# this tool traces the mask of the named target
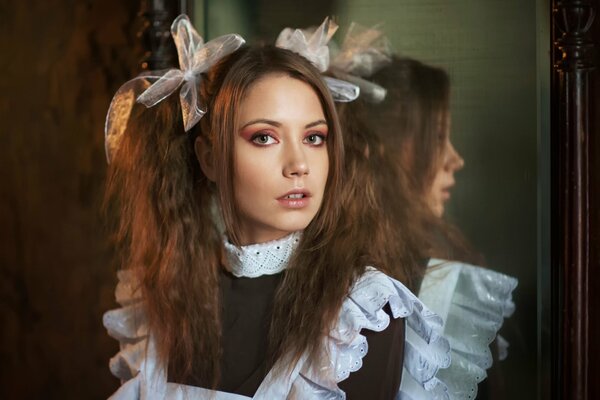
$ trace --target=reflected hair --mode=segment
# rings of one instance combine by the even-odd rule
[[[423,274],[423,264],[428,255],[428,235],[421,219],[416,217],[421,214],[420,205],[404,176],[398,174],[394,159],[377,133],[378,124],[370,120],[368,102],[359,97],[356,102],[338,104],[338,110],[344,134],[346,180],[347,184],[343,188],[341,200],[348,215],[352,215],[360,224],[348,222],[348,230],[353,232],[358,255],[365,265],[372,265],[405,284],[411,290],[416,290]],[[419,212],[415,215],[417,208]]]
[[[431,184],[438,166],[444,141],[442,136],[446,131],[444,124],[449,110],[450,79],[448,75],[443,69],[427,65],[413,59],[394,56],[391,63],[378,70],[370,79],[386,88],[387,95],[383,102],[369,108],[369,112],[374,120],[393,122],[381,124],[377,130],[386,147],[401,150],[395,152],[402,164],[411,173],[405,175],[414,190],[424,192]]]
[[[351,103],[338,104],[338,111],[344,134],[346,179],[348,184],[344,186],[342,201],[347,212],[362,222],[354,230],[355,241],[365,263],[375,266],[402,282],[414,291],[418,291],[429,257],[436,257],[474,262],[481,261],[457,228],[434,215],[424,199],[425,190],[431,185],[442,151],[440,135],[446,129],[440,122],[448,111],[450,83],[447,73],[441,69],[428,66],[416,60],[394,57],[391,63],[378,70],[369,80],[387,89],[387,95],[381,103],[373,103],[362,97]]]
[[[370,79],[374,82],[386,88],[387,95],[384,101],[378,104],[366,104],[368,123],[374,125],[385,149],[396,168],[398,174],[388,183],[409,191],[415,218],[420,218],[419,224],[427,233],[427,256],[458,260],[479,264],[483,263],[482,256],[473,249],[457,227],[441,218],[435,216],[425,203],[425,193],[431,185],[442,160],[442,154],[446,136],[450,97],[450,80],[446,71],[410,58],[394,56],[391,63],[378,70]]]

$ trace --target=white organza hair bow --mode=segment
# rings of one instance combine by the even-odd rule
[[[309,60],[322,73],[329,69],[330,57],[328,43],[333,35],[338,30],[338,25],[336,24],[327,17],[321,25],[313,32],[306,30],[286,28],[280,33],[276,41],[276,47],[287,49],[296,53]],[[360,95],[360,90],[358,86],[349,82],[329,77],[323,77],[331,93],[334,100],[340,102],[349,102],[354,100]]]
[[[198,94],[198,88],[202,79],[201,74],[207,71],[221,58],[235,51],[245,43],[244,39],[236,33],[222,36],[205,43],[202,38],[193,27],[187,15],[180,15],[172,22],[171,33],[175,43],[178,55],[180,69],[175,68],[163,71],[153,71],[144,73],[122,85],[113,98],[109,107],[105,125],[105,149],[108,163],[118,147],[126,128],[133,105],[135,101],[149,107],[156,105],[181,87],[179,94],[185,132],[189,131],[202,117],[206,112],[206,106]]]
[[[391,47],[388,40],[378,26],[367,28],[353,22],[349,28],[340,50],[333,59],[331,63],[331,70],[337,75],[359,86],[362,94],[366,96],[370,101],[377,103],[383,101],[387,93],[386,89],[375,83],[364,79],[370,77],[382,67],[391,62]]]

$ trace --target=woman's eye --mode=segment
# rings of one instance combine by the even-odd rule
[[[325,137],[324,135],[316,134],[312,134],[305,137],[305,141],[306,143],[311,145],[318,146],[324,143],[325,141]]]
[[[268,145],[276,143],[276,140],[271,136],[267,134],[257,134],[252,138],[252,142],[253,142],[259,145]]]

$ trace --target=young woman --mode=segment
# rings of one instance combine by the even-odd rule
[[[110,163],[107,197],[120,213],[116,237],[123,263],[116,294],[122,308],[108,312],[103,321],[110,334],[121,342],[121,352],[110,361],[111,371],[124,382],[112,399],[209,399],[307,399],[352,398],[394,399],[399,393],[400,380],[410,380],[431,398],[446,391],[434,374],[449,363],[447,341],[437,333],[442,323],[404,285],[362,262],[354,228],[338,223],[355,217],[340,205],[344,159],[340,128],[332,98],[317,69],[299,55],[279,48],[223,46],[229,39],[218,38],[204,46],[184,15],[174,21],[172,31],[178,48],[182,70],[172,70],[161,76],[147,75],[122,87],[109,110],[107,145]],[[137,99],[151,108],[135,107],[130,115],[131,102],[140,89],[146,89]],[[405,334],[418,338],[418,346],[405,341]],[[172,94],[182,85],[178,99]]]
[[[340,105],[339,110],[347,146],[347,163],[350,173],[360,177],[366,186],[372,181],[370,191],[378,204],[381,221],[375,230],[363,229],[362,234],[368,236],[384,231],[388,237],[414,237],[417,241],[403,240],[398,248],[389,253],[373,248],[374,254],[392,269],[392,276],[410,275],[408,281],[424,303],[442,316],[445,322],[444,333],[450,340],[452,351],[452,363],[449,369],[440,370],[437,376],[448,386],[450,399],[475,398],[478,383],[486,377],[486,371],[492,364],[490,346],[507,316],[514,310],[511,295],[517,283],[514,278],[475,265],[482,263],[481,256],[472,250],[458,228],[443,219],[446,204],[455,183],[454,174],[464,166],[464,161],[450,141],[449,78],[444,71],[407,58],[392,57],[363,77],[366,90],[357,102]],[[338,59],[366,61],[374,52],[367,47],[363,54],[356,49],[343,49]],[[340,77],[353,72],[334,60],[333,74]],[[373,215],[373,211],[358,204],[364,214]],[[366,43],[358,37],[352,43]],[[393,262],[402,259],[407,261],[403,264]]]

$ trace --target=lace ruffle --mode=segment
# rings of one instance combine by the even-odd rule
[[[141,304],[141,298],[134,285],[134,273],[130,270],[122,270],[117,273],[118,281],[116,292],[116,300],[123,307],[106,312],[103,317],[103,323],[110,336],[118,340],[120,344],[120,351],[109,361],[109,367],[112,374],[125,383],[109,399],[114,400],[139,399],[142,377],[141,371],[147,363],[148,349],[148,329],[145,316]]]
[[[493,361],[490,347],[503,323],[504,319],[512,314],[515,308],[512,298],[512,293],[518,283],[515,278],[487,269],[462,263],[439,260],[431,260],[419,294],[420,299],[445,320],[443,333],[450,343],[452,361],[450,367],[438,372],[437,377],[447,385],[450,399],[472,399],[476,397],[478,384],[487,376],[486,369],[490,368]],[[504,351],[508,345],[504,339],[499,337],[499,343]]]
[[[338,322],[330,334],[326,345],[329,355],[327,364],[312,364],[301,371],[302,381],[294,382],[311,387],[313,392],[316,387],[324,395],[318,398],[328,398],[345,399],[345,394],[336,384],[347,379],[349,374],[360,369],[368,349],[367,338],[359,332],[363,329],[382,331],[390,324],[390,318],[383,308],[386,304],[390,305],[393,318],[406,318],[407,324],[403,375],[399,398],[406,398],[404,391],[404,380],[410,381],[421,389],[425,395],[422,399],[447,399],[445,385],[436,376],[440,368],[445,368],[450,364],[449,345],[445,338],[440,335],[442,320],[428,308],[401,283],[372,268],[368,268],[354,285],[348,297],[343,303]]]
[[[442,319],[431,311],[401,283],[372,268],[368,268],[354,285],[348,297],[343,303],[336,326],[325,340],[328,354],[324,365],[300,363],[293,374],[284,379],[269,382],[267,377],[253,399],[267,400],[275,397],[286,397],[285,393],[311,399],[344,399],[345,395],[337,384],[359,369],[368,349],[367,338],[359,333],[363,329],[382,331],[388,327],[390,318],[383,308],[386,304],[390,305],[393,318],[407,318],[406,339],[402,383],[398,399],[448,399],[447,390],[444,384],[437,376],[440,369],[448,366],[450,362],[448,341],[440,334]],[[133,275],[131,271],[121,271],[118,275],[117,298],[122,308],[107,312],[104,317],[104,324],[110,335],[121,342],[121,350],[110,362],[111,373],[125,382],[111,398],[115,400],[138,399],[152,399],[167,395],[171,398],[203,399],[207,396],[220,400],[232,398],[241,399],[247,397],[182,385],[167,383],[165,375],[156,363],[156,358],[143,311],[133,286]],[[416,393],[420,393],[419,397],[412,397]]]
[[[232,274],[237,277],[245,277],[252,278],[264,275],[270,275],[278,273],[284,270],[287,266],[290,258],[299,243],[301,236],[301,232],[295,232],[281,239],[252,245],[238,247],[232,244],[226,239],[224,239],[224,246],[226,253],[228,262],[228,266]]]

